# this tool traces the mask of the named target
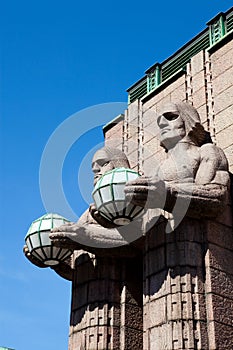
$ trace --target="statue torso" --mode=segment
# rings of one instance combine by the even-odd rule
[[[199,147],[193,145],[189,145],[189,147],[185,149],[182,146],[177,149],[173,151],[168,153],[167,159],[162,163],[158,171],[158,176],[165,181],[170,182],[193,182],[195,178],[200,162],[200,154]]]

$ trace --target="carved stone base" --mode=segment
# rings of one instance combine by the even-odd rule
[[[144,265],[144,303],[143,324],[144,332],[143,349],[203,349],[233,349],[233,277],[232,273],[233,253],[233,236],[231,228],[219,222],[186,218],[175,231],[169,234],[165,234],[166,221],[161,222],[149,232],[146,238]]]
[[[136,259],[125,259],[121,260],[110,258],[97,257],[88,253],[80,251],[76,259],[76,270],[73,282],[71,319],[69,343],[69,350],[94,350],[98,349],[102,350],[111,349],[117,350],[122,349],[142,349],[142,268],[142,261],[140,257]]]

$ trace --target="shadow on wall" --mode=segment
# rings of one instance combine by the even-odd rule
[[[120,326],[121,306],[122,302],[133,308],[142,326],[142,257],[123,259],[119,259],[107,257],[96,257],[84,252],[76,259],[75,273],[72,294],[72,309],[70,325],[75,326],[79,324],[79,330],[84,329],[89,326],[102,325],[108,326],[113,325]],[[114,319],[111,319],[111,312]],[[119,318],[117,322],[115,320]]]

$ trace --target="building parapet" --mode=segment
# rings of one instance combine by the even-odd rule
[[[224,42],[225,37],[233,32],[233,6],[225,13],[221,12],[207,23],[208,27],[183,46],[175,53],[167,59],[161,63],[156,63],[145,72],[145,76],[127,89],[128,95],[128,102],[129,104],[138,99],[144,99],[147,95],[151,95],[151,92],[155,91],[161,84],[163,84],[178,72],[185,69],[186,66],[190,59],[202,50],[209,49]]]

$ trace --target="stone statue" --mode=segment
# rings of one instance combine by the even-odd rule
[[[144,208],[144,214],[128,225],[120,227],[102,217],[92,203],[76,223],[69,223],[52,230],[50,236],[55,246],[68,247],[74,251],[71,258],[52,268],[62,277],[72,281],[72,296],[70,342],[71,349],[88,348],[91,336],[100,329],[106,340],[109,334],[113,334],[112,344],[118,344],[113,348],[119,348],[119,343],[136,342],[139,348],[161,348],[162,341],[166,349],[179,338],[180,344],[196,344],[192,340],[202,323],[203,340],[201,335],[197,335],[201,340],[200,346],[203,346],[207,334],[211,334],[211,325],[217,316],[208,315],[207,310],[212,308],[212,293],[214,302],[215,293],[209,292],[210,281],[219,292],[219,266],[225,271],[229,264],[230,258],[218,260],[220,237],[224,235],[221,224],[216,224],[211,217],[215,217],[226,207],[229,191],[229,177],[227,160],[222,150],[213,144],[208,133],[204,129],[197,111],[189,103],[168,103],[163,107],[157,117],[161,145],[165,150],[167,157],[163,162],[146,174],[124,185],[127,200]],[[105,172],[120,167],[130,168],[128,159],[122,151],[108,147],[104,147],[96,152],[93,158],[94,185]],[[25,246],[24,251],[26,256],[31,262],[40,267],[46,267],[30,255]],[[103,326],[98,322],[106,317]],[[117,329],[116,334],[111,333],[111,328]],[[130,334],[132,324],[136,326]],[[225,249],[225,252],[229,258],[229,251]],[[209,294],[207,299],[202,292]],[[211,253],[215,257],[212,263]],[[209,227],[209,221],[214,225]],[[217,246],[214,245],[217,236]],[[172,232],[168,236],[165,232]]]
[[[181,102],[176,104],[170,103],[164,106],[157,117],[157,121],[160,132],[160,142],[167,154],[166,160],[156,169],[152,169],[153,176],[142,176],[126,184],[125,189],[126,197],[135,204],[146,208],[144,216],[131,224],[123,227],[118,227],[100,215],[93,204],[84,213],[76,223],[70,223],[53,229],[50,236],[55,246],[64,246],[74,250],[85,249],[92,253],[104,254],[109,253],[121,256],[135,254],[129,249],[138,249],[137,240],[147,233],[147,224],[152,227],[154,217],[161,215],[161,211],[159,213],[153,208],[159,208],[171,213],[177,222],[175,226],[187,215],[194,217],[216,216],[225,205],[227,191],[229,184],[228,163],[223,151],[212,143],[208,133],[204,129],[201,123],[199,115],[195,108],[189,104]],[[96,152],[93,158],[92,167],[94,175],[94,185],[105,172],[118,167],[124,167],[129,168],[129,162],[125,154],[119,150],[108,147],[104,147]],[[35,264],[39,266],[29,255],[25,249],[26,256]],[[53,269],[61,271],[66,271],[65,264],[60,270],[58,266]]]
[[[129,230],[125,227],[120,227],[114,224],[103,217],[99,213],[96,209],[95,205],[91,204],[88,210],[86,210],[77,223],[70,223],[53,229],[50,237],[53,241],[55,245],[60,246],[62,245],[74,250],[81,249],[87,249],[91,252],[103,252],[104,248],[117,248],[117,253],[125,249],[122,247],[128,245],[129,240],[124,238],[124,236],[130,235]],[[130,168],[129,162],[125,154],[120,150],[109,147],[104,147],[95,153],[92,163],[92,168],[94,175],[94,186],[99,178],[106,172],[119,167],[123,167]],[[133,223],[129,226],[134,228],[133,240],[139,238],[142,234],[140,225],[134,224]],[[112,250],[111,254],[115,254]]]
[[[86,249],[90,252],[101,254],[109,254],[112,256],[134,256],[138,248],[136,247],[129,247],[128,242],[129,240],[133,241],[142,236],[141,226],[136,223],[136,225],[132,224],[133,228],[133,238],[129,238],[130,234],[127,229],[121,228],[109,221],[99,214],[94,204],[91,204],[76,223],[71,222],[53,229],[50,236],[55,246],[62,246],[74,250],[79,250]],[[121,167],[130,168],[129,162],[125,154],[120,150],[109,147],[103,147],[95,153],[92,163],[92,168],[94,175],[94,185],[104,173],[113,169]],[[65,262],[61,263],[57,266],[52,267],[58,274],[67,279],[72,280],[71,259],[69,259]],[[47,267],[30,254],[26,246],[24,246],[24,255],[35,265],[42,268]],[[128,239],[123,239],[125,234]]]
[[[201,123],[199,115],[195,108],[188,103],[167,103],[161,110],[157,118],[157,122],[160,133],[160,143],[167,153],[167,159],[156,169],[154,169],[154,175],[150,177],[143,176],[127,184],[125,189],[126,195],[130,197],[133,203],[148,208],[161,208],[171,213],[175,211],[177,216],[185,214],[184,209],[185,205],[188,215],[201,217],[204,216],[214,216],[218,214],[220,209],[225,205],[227,190],[229,183],[228,163],[223,151],[212,143],[209,134],[204,129]]]

